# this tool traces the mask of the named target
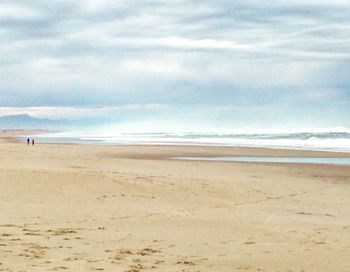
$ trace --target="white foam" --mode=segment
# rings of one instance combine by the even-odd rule
[[[177,145],[181,144],[192,145],[205,145],[228,146],[257,147],[282,148],[290,149],[311,150],[336,151],[343,152],[350,152],[350,139],[321,139],[311,138],[306,140],[296,139],[251,139],[229,138],[197,138],[175,137],[145,137],[120,136],[116,137],[81,137],[80,140],[93,141],[100,141],[108,143],[133,144],[152,144],[157,145],[172,144]]]
[[[106,144],[133,144],[172,145],[191,145],[230,146],[253,147],[283,148],[288,149],[311,150],[333,151],[344,152],[350,152],[350,133],[339,131],[333,132],[327,132],[315,134],[315,132],[307,132],[307,135],[301,134],[260,134],[230,135],[220,134],[216,135],[210,134],[181,133],[177,134],[169,133],[128,134],[121,133],[116,135],[84,133],[80,132],[62,132],[37,136],[42,138],[43,142],[47,137],[52,143],[52,139],[57,138],[65,139],[74,138],[75,142],[80,141],[84,141],[93,143],[100,142]]]

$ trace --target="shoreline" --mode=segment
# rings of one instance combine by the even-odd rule
[[[165,149],[174,153],[173,157],[195,157],[200,154],[200,157],[225,157],[229,156],[234,157],[312,157],[318,158],[322,157],[329,158],[350,158],[350,152],[314,150],[273,147],[238,146],[228,145],[215,145],[183,144],[179,143],[169,144],[135,143],[121,143],[117,144],[105,143],[102,144],[92,143],[83,144],[75,142],[62,142],[54,143],[40,142],[40,137],[39,137],[36,144],[45,145],[52,145],[73,146],[71,145],[84,146],[109,147],[122,150],[128,147],[139,148],[147,148],[156,152],[150,156],[157,156],[163,159],[168,159],[156,151],[158,150]],[[2,130],[0,133],[0,141],[21,143],[19,137],[28,137],[25,135],[41,135],[48,132],[44,130],[33,130],[29,131],[25,130]]]
[[[326,145],[319,143],[311,143],[307,140],[297,143],[292,141],[302,141],[296,138],[289,138],[291,142],[280,143],[277,138],[275,138],[276,142],[271,142],[271,139],[265,142],[258,138],[256,139],[261,143],[254,142],[253,139],[239,139],[247,141],[245,142],[220,142],[221,137],[214,139],[206,141],[205,138],[192,139],[188,138],[168,139],[167,137],[163,138],[147,138],[147,134],[145,134],[144,138],[129,138],[121,135],[113,137],[109,136],[110,137],[66,136],[52,136],[55,131],[35,130],[18,130],[15,135],[20,141],[22,139],[19,138],[36,136],[41,143],[50,144],[70,144],[93,145],[98,145],[117,146],[121,145],[132,146],[170,146],[211,147],[223,147],[248,148],[267,149],[280,150],[305,151],[324,152],[350,154],[350,142],[343,142],[341,146],[337,141],[342,139],[334,138],[332,144]],[[238,139],[234,137],[230,140]]]
[[[79,146],[88,148],[89,146],[103,149],[107,147],[122,152],[131,149],[137,151],[137,149],[143,149],[148,151],[146,154],[142,153],[139,158],[171,159],[174,157],[195,157],[199,154],[199,157],[275,157],[299,157],[322,158],[350,158],[350,152],[325,151],[311,150],[288,149],[282,148],[259,147],[225,146],[199,145],[176,145],[130,144],[88,144],[66,143],[41,143],[37,143],[41,145],[53,146],[57,145],[66,146]],[[133,153],[131,154],[125,153],[126,158],[138,158],[138,156]],[[172,155],[169,157],[164,155],[164,150]]]

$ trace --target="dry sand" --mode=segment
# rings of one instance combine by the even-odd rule
[[[33,147],[23,144],[1,141],[0,149],[0,271],[130,271],[213,271],[217,272],[246,271],[350,271],[350,167],[345,166],[269,164],[218,162],[178,161],[166,159],[175,156],[253,155],[324,156],[330,153],[288,151],[278,150],[206,147],[126,146],[37,145]]]

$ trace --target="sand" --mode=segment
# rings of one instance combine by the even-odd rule
[[[224,147],[118,146],[49,145],[40,144],[33,146],[2,140],[0,147],[0,271],[148,271],[213,271],[217,272],[246,271],[350,271],[350,166],[338,166],[290,164],[178,161],[167,159],[176,156],[254,155],[299,156],[350,156],[346,154]]]

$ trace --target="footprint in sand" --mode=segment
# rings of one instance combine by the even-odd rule
[[[60,229],[52,230],[47,230],[47,233],[49,233],[55,236],[58,236],[70,234],[77,234],[77,230],[68,228],[58,228]]]
[[[46,255],[46,250],[48,250],[48,247],[45,247],[38,244],[30,243],[28,247],[27,248],[23,250],[24,251],[17,256],[28,258],[31,259],[41,259],[45,257]]]
[[[181,260],[183,261],[177,261],[176,264],[179,265],[196,266],[195,265],[197,264],[195,262],[186,260]]]
[[[71,262],[80,260],[80,259],[76,257],[72,258],[74,257],[69,257],[62,260],[64,261]]]
[[[247,241],[242,244],[248,245],[252,245],[257,243],[254,241]]]
[[[59,270],[66,270],[69,268],[67,267],[62,266],[58,267],[54,267],[50,270],[58,271]]]

